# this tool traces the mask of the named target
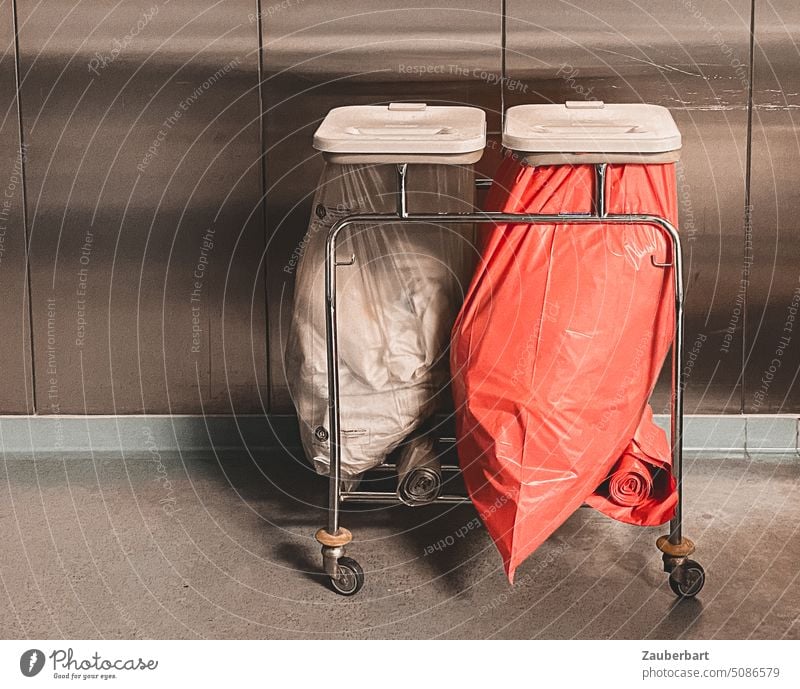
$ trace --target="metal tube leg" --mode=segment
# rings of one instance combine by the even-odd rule
[[[657,546],[663,553],[664,568],[671,576],[670,582],[674,590],[677,585],[681,591],[687,588],[687,559],[694,551],[694,543],[683,535],[683,452],[683,394],[684,390],[683,369],[683,331],[684,321],[683,266],[680,239],[675,230],[671,227],[670,232],[675,305],[675,332],[672,353],[671,435],[672,453],[672,469],[677,485],[678,497],[674,516],[670,523],[670,533],[657,539]],[[696,585],[693,581],[690,588],[694,589]],[[695,595],[698,589],[689,595]]]
[[[679,544],[682,539],[682,519],[683,419],[683,394],[684,390],[683,371],[683,342],[684,308],[682,249],[678,238],[671,236],[674,291],[675,297],[675,333],[672,351],[671,435],[673,472],[678,486],[678,497],[675,514],[670,524],[670,543]]]
[[[328,407],[329,429],[320,428],[316,431],[319,438],[324,440],[326,433],[329,441],[329,463],[328,520],[327,528],[318,530],[316,538],[322,547],[324,571],[334,580],[338,575],[338,562],[345,552],[345,547],[352,539],[351,532],[339,526],[341,462],[340,404],[339,395],[337,318],[336,309],[336,238],[343,225],[341,221],[332,226],[327,239],[325,258],[326,347],[328,387]]]
[[[339,526],[339,496],[341,473],[341,450],[339,400],[338,343],[336,301],[336,235],[329,237],[327,244],[325,273],[326,335],[326,347],[328,390],[329,448],[330,475],[329,480],[328,529],[331,534],[337,533]]]

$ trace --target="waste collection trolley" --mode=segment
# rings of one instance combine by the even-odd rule
[[[502,139],[508,155],[495,180],[485,211],[410,211],[408,187],[418,161],[463,164],[480,155],[478,118],[452,123],[426,121],[426,110],[384,108],[369,127],[342,120],[343,108],[330,114],[317,132],[314,145],[338,162],[365,161],[395,165],[394,212],[344,213],[327,227],[324,260],[325,356],[327,424],[315,429],[316,438],[325,440],[330,464],[328,525],[315,534],[322,547],[324,569],[336,591],[350,596],[363,586],[364,570],[344,552],[353,535],[340,524],[340,503],[351,501],[418,504],[422,502],[457,503],[472,498],[504,558],[509,579],[518,563],[582,502],[621,520],[645,525],[670,520],[669,534],[657,539],[672,590],[681,597],[695,596],[705,584],[702,566],[689,559],[695,547],[682,531],[682,396],[683,284],[681,247],[675,219],[674,182],[669,183],[681,146],[680,134],[667,109],[643,104],[607,105],[595,102],[517,106],[507,111]],[[357,489],[342,472],[347,439],[343,433],[341,332],[360,314],[344,312],[337,291],[337,273],[353,268],[355,257],[341,254],[342,232],[364,228],[372,237],[401,222],[436,227],[481,223],[483,253],[453,332],[451,360],[460,466],[469,495],[434,493],[419,501],[401,500],[397,493]],[[498,330],[523,343],[534,356],[517,360],[489,393],[474,381],[493,378],[481,369],[480,348],[466,353],[461,346],[473,304],[493,278],[508,276],[493,270],[507,242],[521,235],[543,237],[533,253],[544,261],[542,270],[527,270],[540,300],[529,324],[519,317]],[[616,319],[622,335],[610,345],[607,326],[586,312],[580,329],[573,327],[575,321],[545,314],[549,294],[567,294],[564,274],[552,258],[571,255],[578,266],[584,253],[620,267],[620,290],[606,270],[607,290],[598,291],[598,281],[590,269],[587,295]],[[670,439],[655,427],[647,401],[662,361],[671,345],[672,358]],[[596,367],[579,379],[581,393],[565,390],[566,368],[571,362],[579,371],[585,358],[595,361],[607,355],[612,364],[627,356],[634,374],[619,380],[614,394],[605,373]],[[642,294],[654,294],[653,329],[642,329],[641,345],[624,352],[634,339],[624,314],[627,307],[642,325]],[[477,418],[473,400],[482,396],[498,409],[508,408],[505,420]],[[534,503],[551,504],[562,501],[561,510],[548,509],[545,527],[536,528],[536,515],[520,508]],[[535,369],[540,359],[556,377],[542,383],[525,368]],[[527,414],[543,414],[532,436],[517,421]],[[533,196],[520,198],[514,185],[530,174]],[[552,482],[540,479],[552,458],[563,465]],[[608,308],[605,292],[632,295],[628,304],[616,298]],[[578,402],[593,409],[587,426]],[[585,385],[595,374],[600,395]],[[392,121],[392,111],[410,117],[408,122]],[[418,127],[412,148],[404,133]],[[501,345],[494,357],[498,363],[508,358]],[[560,501],[557,484],[572,486]],[[496,449],[505,443],[512,450],[504,455]],[[585,448],[578,448],[576,438],[588,439]],[[565,336],[579,344],[564,348]],[[666,291],[652,291],[660,279]],[[521,545],[516,551],[509,544],[516,538]],[[543,457],[528,466],[526,457]],[[583,424],[578,435],[568,431]],[[447,139],[454,149],[440,146]]]

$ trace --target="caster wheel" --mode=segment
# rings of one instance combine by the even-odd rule
[[[345,596],[350,596],[354,595],[360,591],[364,585],[365,577],[364,572],[360,565],[353,559],[348,557],[342,557],[337,560],[338,569],[338,573],[337,577],[330,577],[330,582],[333,589],[338,593]]]
[[[692,560],[686,560],[684,563],[678,566],[670,573],[669,580],[670,589],[680,598],[690,598],[696,596],[703,588],[705,581],[705,573],[703,567],[698,563]]]

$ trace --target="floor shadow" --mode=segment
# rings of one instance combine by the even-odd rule
[[[328,578],[321,569],[320,562],[311,558],[305,551],[287,542],[278,543],[273,553],[281,559],[282,563],[291,568],[294,573],[301,575],[305,579],[326,587],[328,586]]]
[[[689,598],[683,599],[675,598],[664,618],[652,630],[647,637],[651,639],[678,639],[695,622],[699,620],[703,612],[703,602],[698,598]]]

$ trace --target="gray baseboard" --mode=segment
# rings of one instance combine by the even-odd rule
[[[778,454],[783,455],[789,454],[800,455],[800,446],[798,442],[798,417],[789,415],[686,415],[684,419],[684,451],[699,454],[711,454],[722,456]],[[669,417],[665,415],[656,415],[656,423],[666,430],[669,430]]]
[[[289,415],[251,416],[149,415],[145,416],[66,415],[62,416],[22,416],[0,415],[0,449],[6,456],[25,455],[106,453],[145,454],[155,449],[161,452],[193,452],[242,450],[246,448],[256,451],[300,446],[299,433],[296,417]]]
[[[240,416],[152,415],[148,416],[25,416],[0,415],[0,449],[6,458],[54,454],[123,453],[132,455],[157,450],[161,452],[184,452],[227,451],[249,449],[253,451],[274,450],[282,447],[297,448],[299,444],[298,420],[292,415]],[[684,446],[687,452],[728,456],[766,454],[800,454],[798,442],[798,417],[784,415],[691,415],[685,417]],[[668,429],[669,417],[659,414],[655,419],[663,428]]]

